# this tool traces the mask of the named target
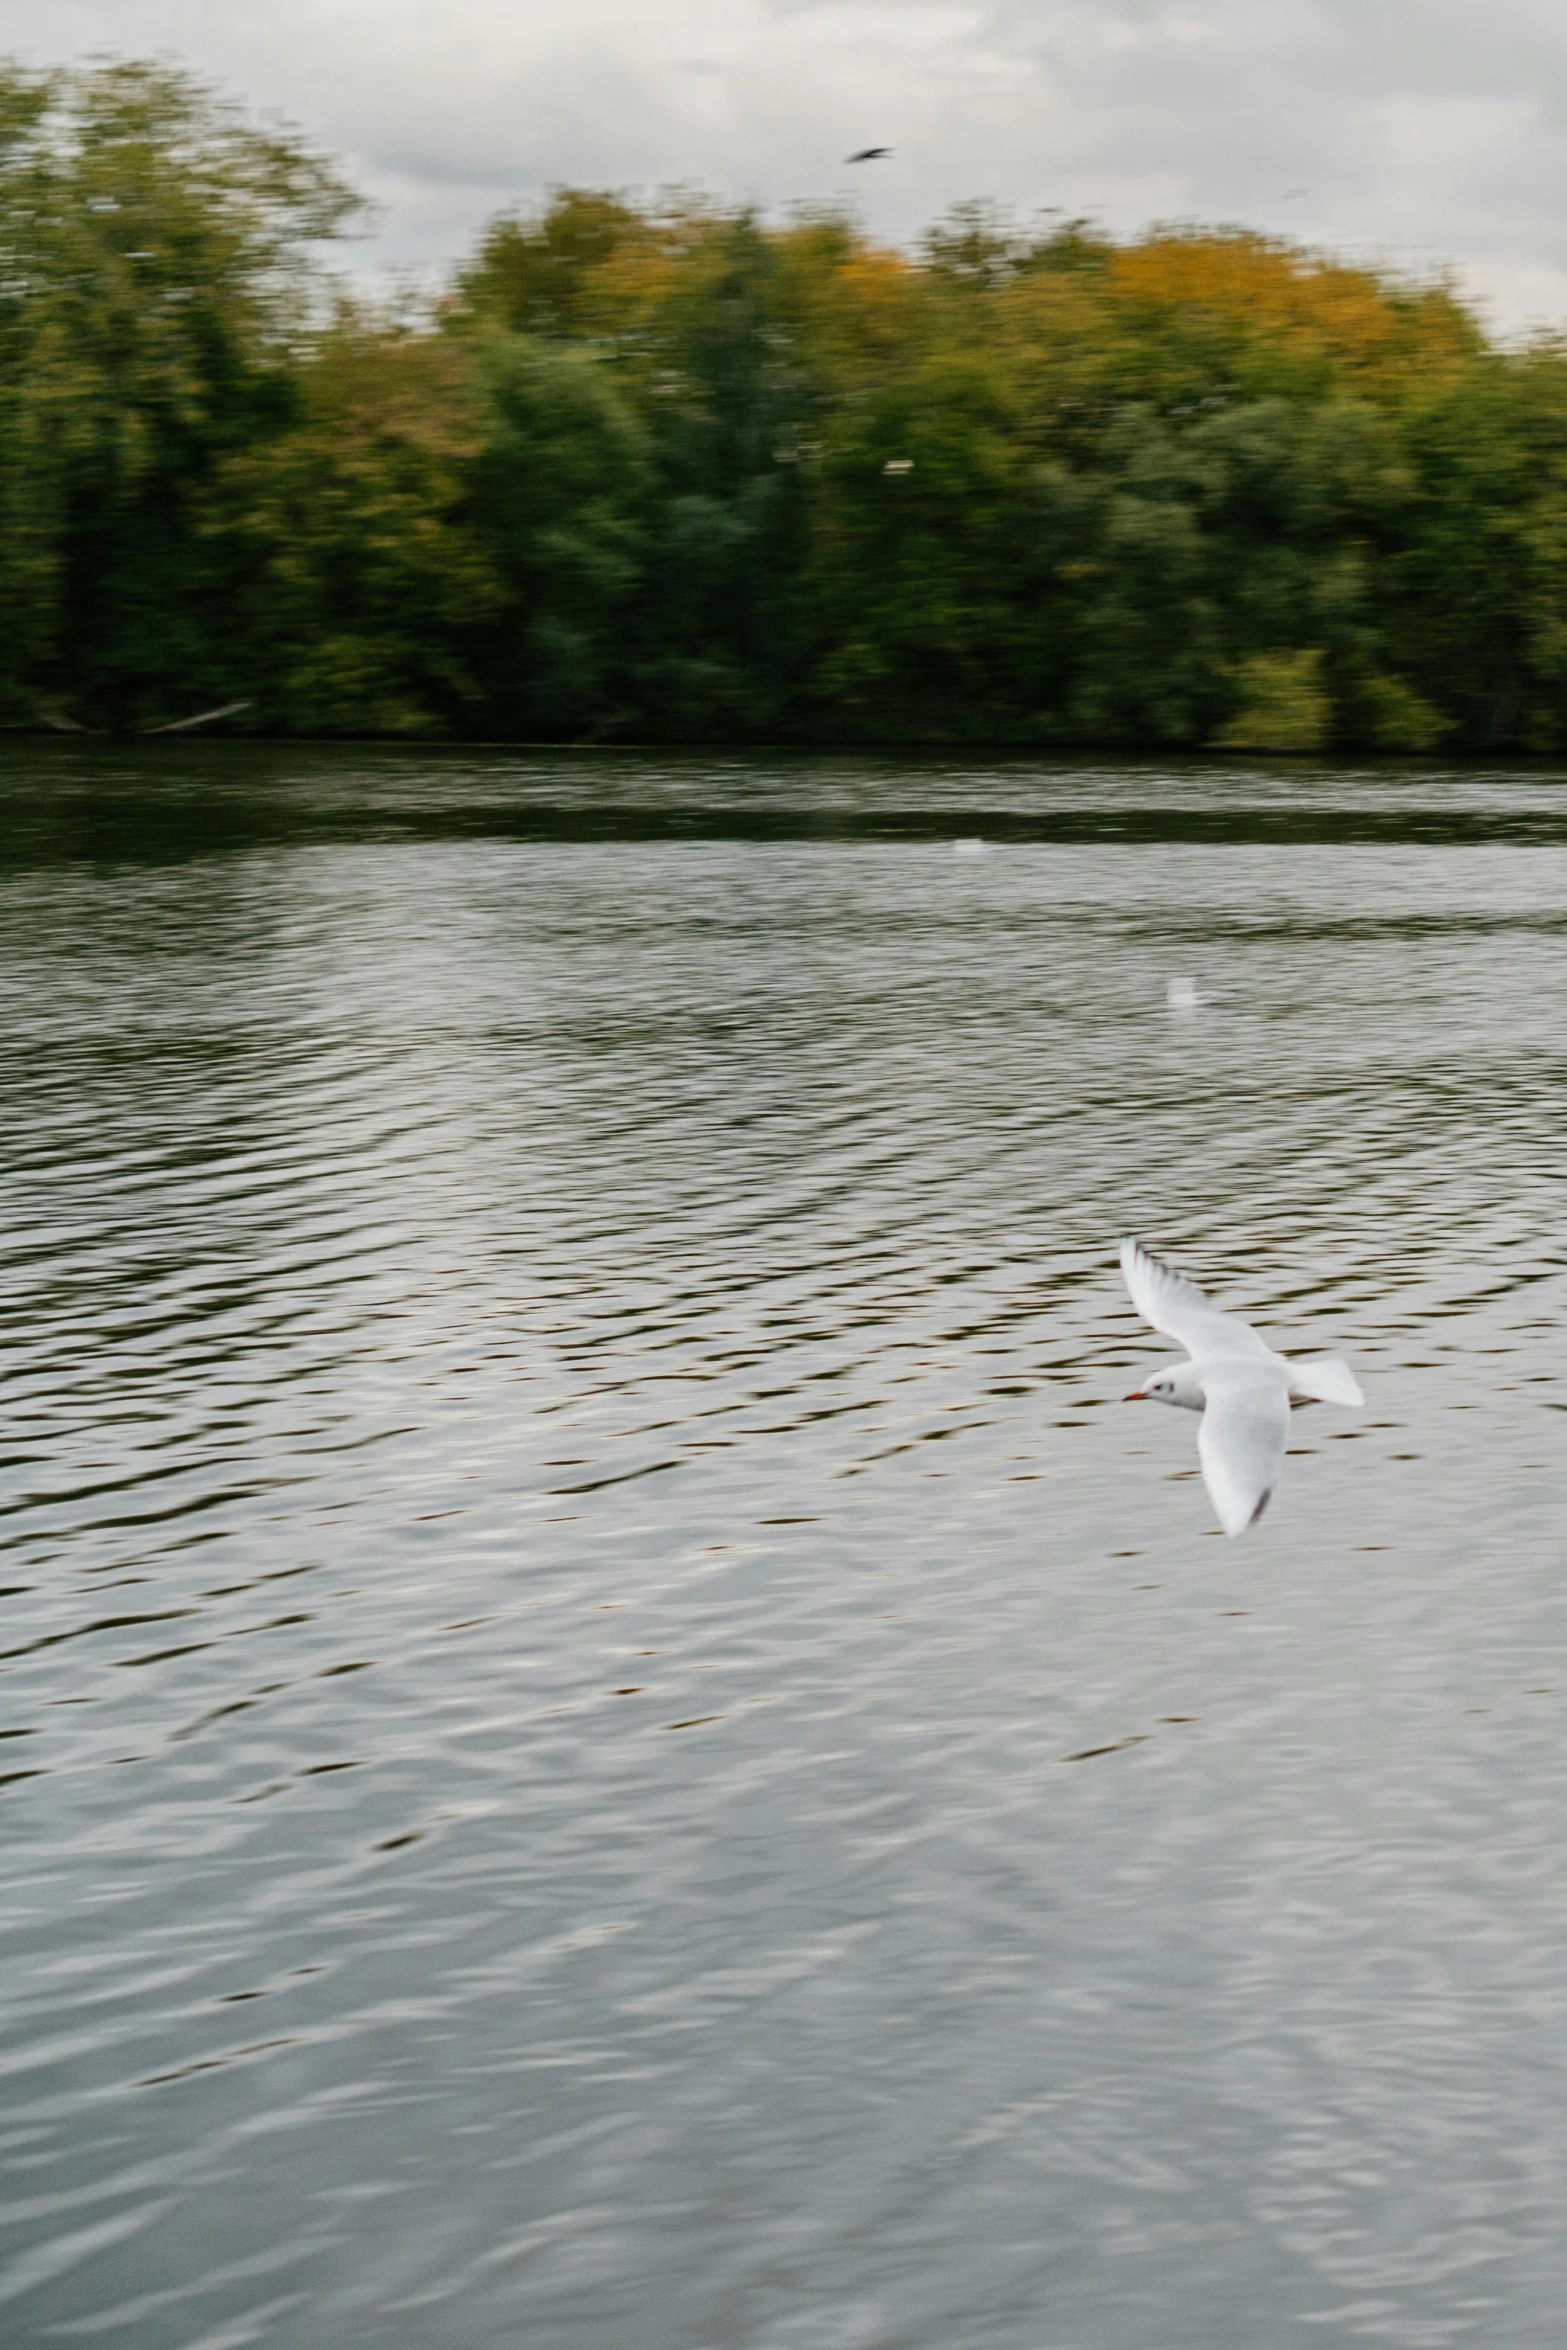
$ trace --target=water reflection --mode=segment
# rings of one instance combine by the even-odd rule
[[[1560,1577],[1560,1126],[1567,807],[1549,776],[1182,773],[204,751],[7,756],[4,804],[0,1324],[7,1354],[2,1510],[6,2321],[18,2341],[592,2346],[973,2344],[1248,2350],[1280,2324],[1408,2345],[1550,2339],[1562,2299]],[[1279,1499],[1245,1545],[1213,1536],[1184,1420],[1121,1412],[1127,1370],[1157,1357],[1121,1295],[1113,1243],[1142,1229],[1290,1348],[1350,1352],[1371,1406],[1353,1429],[1299,1422]],[[1199,972],[1223,1010],[1171,1020],[1169,973]]]

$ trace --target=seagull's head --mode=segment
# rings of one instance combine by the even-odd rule
[[[1125,1400],[1153,1400],[1179,1408],[1202,1411],[1205,1401],[1194,1365],[1189,1362],[1166,1364],[1153,1371]]]

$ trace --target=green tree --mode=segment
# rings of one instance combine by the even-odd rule
[[[282,424],[292,401],[294,354],[308,305],[312,248],[341,229],[357,202],[325,161],[294,135],[256,130],[198,80],[172,67],[113,63],[47,74],[12,65],[0,73],[0,235],[3,239],[5,392],[0,408],[0,513],[5,517],[5,603],[33,602],[30,620],[11,650],[11,699],[57,700],[81,716],[109,726],[166,719],[197,698],[249,685],[231,630],[212,624],[224,581],[221,553],[206,530],[206,499],[217,467]]]
[[[978,352],[941,351],[861,400],[844,402],[831,426],[814,486],[815,545],[809,578],[812,615],[825,638],[814,681],[818,707],[858,732],[960,736],[995,731],[997,713],[1015,730],[1024,710],[1039,703],[1054,639],[1038,599],[1051,571],[1045,553],[1073,506],[1068,485],[1032,467],[1007,376]]]
[[[646,245],[649,224],[624,198],[605,191],[558,188],[540,211],[502,216],[487,228],[471,261],[457,273],[444,312],[447,325],[462,330],[563,339],[594,334],[606,321],[605,269],[625,247]]]
[[[498,588],[491,622],[476,634],[476,664],[489,726],[527,736],[610,732],[626,721],[629,611],[645,557],[651,478],[647,430],[620,393],[606,364],[589,353],[508,335],[479,346],[477,373],[483,396],[482,441],[466,471],[469,533],[486,556]]]
[[[1220,748],[1304,752],[1317,752],[1326,746],[1333,718],[1332,702],[1322,682],[1323,652],[1319,647],[1292,651],[1252,654],[1237,664],[1234,675],[1241,706],[1213,738]]]
[[[484,448],[485,408],[467,353],[452,344],[343,303],[297,367],[291,423],[230,460],[213,486],[210,527],[221,548],[245,671],[256,687],[259,723],[279,732],[408,734],[459,727],[481,707],[469,652],[502,598],[486,549],[466,521],[472,471]]]

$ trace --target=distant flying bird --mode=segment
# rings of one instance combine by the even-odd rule
[[[1349,1365],[1334,1356],[1303,1357],[1286,1362],[1244,1321],[1217,1308],[1204,1292],[1155,1257],[1132,1237],[1121,1243],[1120,1261],[1132,1303],[1156,1329],[1180,1342],[1190,1359],[1157,1368],[1127,1400],[1150,1399],[1203,1413],[1197,1444],[1203,1477],[1226,1535],[1237,1536],[1260,1517],[1269,1500],[1285,1455],[1291,1398],[1363,1406],[1364,1398]]]
[[[852,165],[872,160],[889,158],[895,152],[888,146],[872,146],[855,152],[845,159],[846,164]]]

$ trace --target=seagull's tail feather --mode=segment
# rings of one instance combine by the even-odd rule
[[[1290,1391],[1293,1397],[1357,1407],[1365,1405],[1364,1395],[1350,1367],[1340,1358],[1332,1356],[1308,1356],[1289,1359]]]

